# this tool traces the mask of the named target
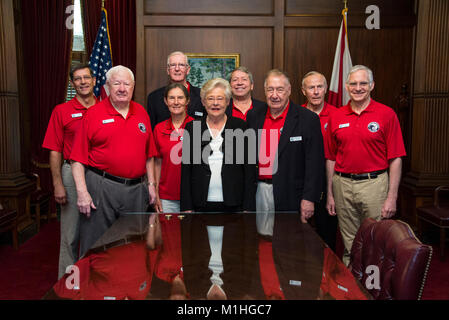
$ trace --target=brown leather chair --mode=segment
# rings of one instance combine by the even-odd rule
[[[380,278],[378,288],[366,288],[375,300],[419,300],[421,297],[432,255],[432,247],[421,243],[416,237],[408,224],[399,220],[383,220],[378,222],[371,218],[367,218],[363,222],[357,233],[353,243],[349,268],[354,276],[359,280],[362,285],[373,284],[372,278],[368,279],[374,275],[373,271],[366,268],[370,266],[378,266]]]
[[[15,210],[11,210],[4,208],[0,203],[0,232],[12,231],[13,245],[13,247],[16,251],[18,248],[18,241],[17,220],[17,211]]]
[[[449,204],[446,198],[441,197],[444,191],[447,195],[449,192],[449,186],[438,186],[434,191],[433,206],[429,206],[421,207],[417,208],[418,226],[418,234],[422,237],[422,232],[423,222],[425,222],[435,226],[439,228],[440,236],[440,257],[441,261],[444,261],[445,253],[446,233],[446,229],[449,229]]]

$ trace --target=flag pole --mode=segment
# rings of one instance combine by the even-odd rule
[[[100,8],[104,9],[105,5],[105,0],[102,0],[102,7]],[[345,0],[345,1],[346,1],[347,0]]]
[[[347,4],[348,0],[344,0],[343,3],[344,1],[344,9],[347,9]],[[104,3],[104,0],[103,1]]]

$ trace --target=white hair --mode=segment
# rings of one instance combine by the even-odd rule
[[[182,55],[185,59],[187,66],[188,64],[188,58],[183,52],[179,51],[175,51],[171,53],[170,53],[167,58],[167,64],[168,66],[171,57],[177,55]]]
[[[358,71],[363,70],[367,72],[368,76],[369,83],[372,84],[374,80],[373,78],[373,74],[372,70],[367,67],[363,65],[354,65],[350,70],[347,77],[346,82],[347,84],[349,81],[350,75]]]
[[[110,68],[106,74],[106,82],[109,82],[113,75],[119,72],[127,72],[130,76],[133,82],[135,81],[134,75],[132,71],[128,68],[124,66],[120,65]]]

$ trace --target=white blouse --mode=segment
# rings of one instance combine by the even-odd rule
[[[212,154],[208,158],[209,165],[211,173],[211,176],[209,185],[207,201],[210,202],[224,202],[223,197],[222,180],[221,173],[224,155],[220,149],[224,140],[221,134],[224,129],[224,125],[216,136],[217,137],[213,138],[212,131],[207,123],[206,123],[212,138],[210,145],[212,150]]]

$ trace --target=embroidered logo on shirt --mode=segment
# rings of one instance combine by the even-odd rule
[[[140,130],[142,133],[146,133],[146,128],[144,124],[143,123],[139,123],[138,126]]]
[[[340,123],[339,128],[345,128],[350,126],[350,123],[345,123],[347,124],[341,124]]]
[[[104,124],[113,123],[114,121],[114,119],[105,119],[107,120],[103,120],[102,123]]]
[[[380,127],[378,123],[376,122],[372,122],[368,124],[368,129],[369,131],[374,133],[378,131]]]
[[[146,287],[147,286],[147,282],[145,281],[140,285],[139,290],[139,291],[143,291]]]
[[[78,118],[83,116],[83,114],[81,113],[74,113],[76,114],[72,114],[71,117],[74,118]]]

